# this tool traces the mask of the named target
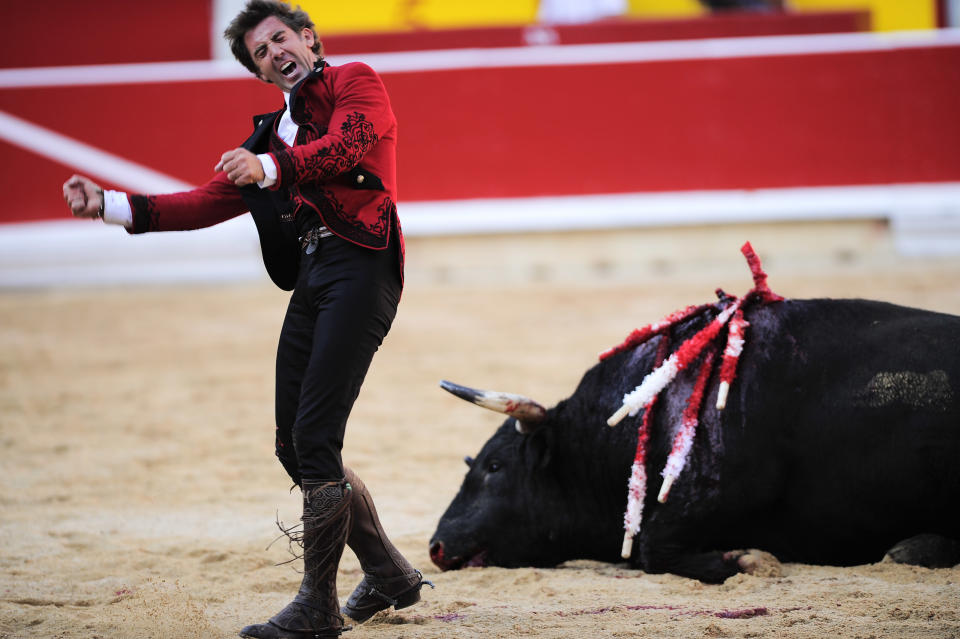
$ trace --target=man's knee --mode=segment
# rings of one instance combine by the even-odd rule
[[[295,484],[300,485],[301,479],[298,462],[293,447],[289,445],[285,446],[278,439],[276,446],[276,455],[283,467]]]

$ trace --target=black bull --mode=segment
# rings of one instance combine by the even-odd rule
[[[960,529],[960,317],[863,300],[788,300],[749,309],[747,338],[725,411],[716,411],[717,375],[710,379],[697,433],[686,465],[663,504],[656,502],[663,467],[696,372],[685,369],[663,393],[654,412],[646,465],[648,483],[643,522],[632,549],[631,565],[651,573],[668,572],[716,583],[737,572],[737,554],[723,552],[747,547],[767,550],[783,561],[837,565],[877,562],[894,544],[917,535],[934,535],[950,552],[928,563],[953,563]],[[635,450],[639,415],[610,428],[604,422],[653,367],[659,337],[605,360],[587,371],[572,396],[547,410],[526,399],[526,412],[506,420],[474,459],[458,493],[442,517],[431,542],[431,559],[444,570],[468,565],[551,566],[570,559],[620,560],[626,487]],[[701,316],[675,327],[670,343],[679,343],[705,324]],[[447,385],[466,399],[479,392]],[[507,397],[503,405],[515,409],[517,397]]]

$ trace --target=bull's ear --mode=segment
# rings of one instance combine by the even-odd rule
[[[528,435],[539,429],[543,423],[539,422],[532,422],[519,419],[516,419],[515,424],[515,428],[517,432],[523,435]]]
[[[472,468],[472,467],[474,463],[474,458],[470,456],[465,456],[464,459],[465,464],[469,467],[467,468]]]
[[[522,438],[522,453],[531,467],[537,470],[541,470],[549,466],[552,458],[551,434],[549,429],[541,428],[537,428],[530,431],[526,436]]]

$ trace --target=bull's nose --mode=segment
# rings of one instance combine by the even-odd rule
[[[429,551],[431,561],[442,570],[447,570],[449,566],[444,558],[444,554],[443,543],[440,541],[436,541],[431,544]]]

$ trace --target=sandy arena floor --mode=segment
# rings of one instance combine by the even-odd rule
[[[415,239],[408,242],[408,284],[395,327],[375,360],[349,426],[345,457],[375,494],[385,524],[400,548],[437,584],[415,608],[380,614],[347,635],[352,639],[408,638],[617,637],[960,638],[960,568],[932,570],[881,563],[845,569],[787,564],[780,579],[737,575],[718,587],[668,575],[648,575],[619,566],[576,561],[554,569],[472,569],[440,574],[429,562],[426,542],[464,475],[463,455],[474,455],[501,419],[448,396],[436,387],[441,379],[531,395],[548,406],[568,395],[600,350],[619,342],[632,329],[688,304],[710,301],[717,286],[740,295],[753,285],[738,247],[749,238],[763,259],[773,290],[790,297],[867,297],[960,314],[960,259],[906,259],[895,255],[887,227],[873,221],[472,238]],[[0,292],[0,638],[228,638],[245,624],[266,619],[289,600],[299,581],[280,543],[265,549],[275,536],[274,519],[296,520],[299,499],[272,453],[272,376],[274,349],[287,295],[262,282],[249,285]],[[343,598],[361,577],[355,557],[346,551],[338,583]],[[727,619],[718,613],[761,608],[767,614]]]

